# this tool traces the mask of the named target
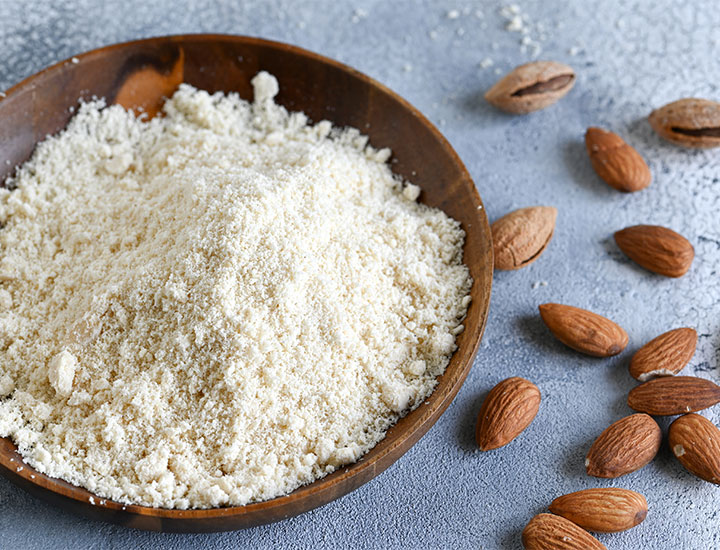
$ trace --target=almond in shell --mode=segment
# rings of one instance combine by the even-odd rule
[[[616,355],[622,351],[628,344],[628,335],[621,327],[608,319],[592,312],[571,306],[553,303],[539,305],[540,314],[544,322],[557,339],[573,349],[592,356],[605,357]]]
[[[680,277],[688,271],[694,258],[694,249],[692,245],[685,237],[670,229],[661,226],[651,225],[636,225],[624,229],[615,233],[614,238],[619,248],[633,261],[648,270],[669,277]]]
[[[656,416],[667,416],[699,411],[712,406],[720,402],[720,386],[707,379],[690,376],[667,377],[655,378],[632,389],[629,393],[627,403],[634,410]]]
[[[664,333],[647,343],[636,352],[631,360],[629,368],[630,374],[639,381],[644,382],[654,377],[675,375],[685,367],[695,353],[697,341],[697,332],[691,328],[679,328]]]
[[[620,532],[631,528],[642,522],[647,515],[648,509],[645,497],[639,493],[630,490],[618,488],[594,488],[579,491],[558,497],[550,504],[549,509],[553,514],[562,516],[588,531],[601,532]]]
[[[528,427],[537,414],[541,400],[541,395],[537,386],[524,378],[512,377],[500,382],[489,392],[482,405],[477,419],[476,430],[476,442],[481,451],[487,451],[501,447],[509,443]]]
[[[695,148],[707,148],[720,146],[720,103],[704,99],[694,98],[685,98],[670,103],[652,112],[649,117],[650,125],[660,136],[677,145]]]
[[[514,69],[489,89],[485,95],[485,99],[494,106],[512,114],[524,114],[545,108],[554,103],[568,93],[575,83],[575,74],[572,68],[564,64],[550,61],[536,61],[519,66]]]
[[[650,170],[642,156],[632,147],[616,134],[597,127],[591,127],[586,131],[585,138],[586,147],[593,167],[596,172],[608,185],[622,192],[633,192],[641,190],[649,186],[652,178]]]
[[[525,550],[607,550],[605,546],[589,533],[574,523],[560,516],[546,513],[541,513],[532,518],[522,532],[522,542]]]
[[[687,470],[704,480],[720,485],[720,430],[709,420],[697,414],[687,414],[676,419],[670,426],[668,437],[671,450],[675,456]]]
[[[507,214],[493,223],[491,229],[493,237],[494,259],[494,265],[496,269],[505,270],[515,270],[526,266],[535,261],[547,247],[553,235],[557,215],[557,211],[554,207],[544,206],[539,206],[519,209]]]
[[[656,455],[660,447],[662,435],[660,428],[653,418],[645,414],[633,414],[617,421],[604,430],[591,446],[585,461],[586,471],[590,476],[605,478],[615,478],[640,469],[650,462]]]

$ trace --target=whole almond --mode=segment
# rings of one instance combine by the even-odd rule
[[[668,277],[680,277],[688,271],[694,258],[694,248],[686,238],[672,230],[661,226],[649,225],[636,225],[624,229],[615,233],[614,238],[620,249],[631,259],[646,269]]]
[[[610,186],[620,191],[627,192],[634,192],[646,188],[651,182],[652,177],[650,170],[642,156],[632,147],[616,134],[597,127],[589,127],[585,135],[585,144],[593,167],[597,174]]]
[[[657,416],[665,416],[682,414],[703,410],[720,402],[720,386],[707,379],[689,376],[674,376],[657,378],[644,383],[632,389],[629,393],[627,403],[634,410]]]
[[[557,214],[556,208],[547,206],[538,206],[519,209],[507,214],[493,223],[491,229],[493,237],[494,259],[494,268],[502,270],[514,270],[528,265],[536,260],[546,248],[552,237],[554,231]]]
[[[541,513],[532,518],[522,532],[522,544],[526,550],[607,550],[605,546],[586,531],[574,523],[560,516],[546,513]]]
[[[697,414],[687,414],[676,419],[670,426],[668,436],[670,446],[675,456],[687,470],[704,480],[720,485],[720,430],[709,420]]]
[[[647,503],[645,497],[639,493],[630,490],[618,488],[593,488],[579,491],[558,497],[550,504],[549,509],[553,514],[562,516],[588,531],[601,532],[619,532],[632,528],[644,520],[648,511]]]
[[[608,319],[592,312],[571,306],[553,303],[539,305],[540,314],[544,322],[557,339],[573,349],[592,356],[601,357],[606,357],[618,354],[628,345],[628,335],[621,327]]]
[[[487,451],[501,447],[509,443],[528,427],[537,414],[541,400],[541,395],[537,386],[524,378],[512,377],[499,382],[489,393],[482,404],[477,420],[476,429],[476,442],[481,451]]]
[[[695,98],[685,98],[670,103],[652,112],[649,117],[650,125],[659,135],[675,144],[687,147],[700,148],[707,148],[720,146],[720,103],[708,100]]]
[[[605,478],[615,478],[642,468],[655,457],[660,447],[662,435],[660,428],[653,418],[645,414],[633,414],[617,421],[604,430],[591,446],[585,461],[586,471],[590,476]]]
[[[512,114],[524,114],[545,108],[554,103],[568,93],[575,83],[575,74],[572,68],[564,64],[550,61],[535,61],[517,67],[501,79],[486,92],[485,99],[494,106]]]
[[[631,375],[639,381],[644,382],[658,376],[672,376],[681,371],[688,363],[695,352],[697,341],[697,332],[691,328],[679,328],[664,333],[650,341],[638,350],[631,359],[629,370]]]

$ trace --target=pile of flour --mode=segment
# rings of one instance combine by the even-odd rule
[[[447,364],[468,305],[471,280],[462,260],[463,230],[443,212],[416,203],[419,189],[394,177],[386,162],[391,151],[373,149],[356,129],[335,130],[327,120],[311,126],[303,113],[290,113],[273,102],[279,84],[270,74],[260,73],[254,78],[255,102],[247,103],[236,95],[210,94],[184,85],[165,103],[164,116],[147,121],[100,101],[84,104],[65,131],[43,142],[0,193],[0,436],[9,436],[32,467],[119,502],[182,509],[244,504],[285,494],[359,458],[380,440],[389,426],[428,396]]]

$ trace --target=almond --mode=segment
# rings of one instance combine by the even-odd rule
[[[541,206],[518,209],[507,214],[493,223],[491,227],[493,237],[494,259],[494,265],[496,269],[505,270],[514,270],[528,265],[536,260],[546,248],[553,234],[557,215],[557,210],[553,207]]]
[[[555,337],[568,346],[576,350],[589,355],[599,357],[606,357],[618,354],[628,345],[628,335],[621,327],[608,319],[592,312],[571,306],[553,303],[539,305],[540,314],[543,320]]]
[[[606,547],[586,531],[572,522],[562,517],[553,514],[541,513],[532,518],[522,532],[522,542],[525,550],[606,550]]]
[[[568,93],[575,83],[575,75],[573,69],[565,64],[549,61],[535,61],[517,67],[500,80],[486,92],[485,99],[494,106],[512,114],[524,114],[545,108],[554,103]]]
[[[616,134],[597,127],[591,127],[586,131],[585,140],[587,151],[594,169],[599,176],[609,185],[617,190],[624,192],[634,192],[646,188],[651,182],[652,176],[649,168],[642,156],[632,147]]]
[[[697,332],[691,328],[679,328],[664,333],[650,341],[638,350],[631,359],[629,370],[631,375],[639,381],[644,382],[656,376],[672,376],[681,371],[688,363],[695,352],[697,341]]]
[[[486,451],[498,448],[507,444],[517,437],[533,420],[538,412],[541,399],[541,395],[537,386],[528,380],[518,377],[513,377],[500,382],[489,392],[482,405],[478,416],[476,428],[476,441],[480,450]]]
[[[676,419],[670,426],[668,437],[670,446],[675,456],[687,470],[704,480],[720,485],[720,430],[709,420],[697,414],[687,414]]]
[[[657,378],[641,384],[630,391],[627,402],[630,407],[637,411],[657,416],[665,416],[681,414],[703,410],[720,402],[720,386],[707,379],[689,376],[674,376]]]
[[[548,508],[554,514],[562,516],[588,531],[601,532],[617,532],[629,529],[639,524],[645,519],[648,510],[645,496],[630,490],[618,488],[596,488],[579,491],[555,498]]]
[[[708,100],[695,98],[685,98],[670,103],[652,112],[649,117],[650,125],[660,136],[678,145],[696,148],[707,148],[720,146],[720,103]]]
[[[605,478],[615,478],[642,468],[654,458],[659,449],[662,436],[661,430],[657,423],[649,416],[645,414],[633,414],[617,421],[604,430],[591,446],[585,461],[586,471],[590,476]]]
[[[661,226],[649,225],[636,225],[624,229],[615,233],[614,238],[619,248],[631,259],[646,269],[668,277],[680,277],[688,271],[694,258],[694,248],[686,238],[672,230]]]

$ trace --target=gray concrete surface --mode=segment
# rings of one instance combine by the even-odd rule
[[[647,521],[627,533],[599,536],[610,549],[709,549],[720,548],[719,489],[691,476],[673,459],[665,442],[657,459],[643,470],[612,481],[592,479],[584,474],[583,458],[593,439],[611,422],[630,413],[624,398],[634,382],[626,371],[632,351],[667,328],[694,326],[700,335],[698,350],[686,372],[717,380],[720,342],[720,284],[717,271],[720,258],[720,152],[685,151],[659,141],[645,119],[652,108],[686,95],[720,99],[720,12],[715,1],[607,1],[515,0],[530,21],[529,48],[523,53],[520,33],[507,31],[501,1],[336,1],[126,0],[122,1],[63,0],[55,2],[0,0],[0,90],[48,65],[82,51],[120,41],[163,34],[205,32],[249,34],[293,43],[348,63],[391,87],[424,112],[451,141],[474,177],[491,219],[520,206],[549,203],[560,209],[556,234],[544,257],[523,271],[497,274],[487,332],[471,374],[452,406],[425,438],[383,475],[351,494],[316,511],[273,525],[240,532],[208,535],[150,534],[81,519],[43,503],[0,478],[0,548],[409,548],[520,549],[520,532],[527,521],[560,494],[588,487],[620,486],[642,491],[651,505]],[[508,117],[485,105],[481,94],[505,71],[532,58],[534,42],[541,46],[540,58],[569,62],[579,73],[575,89],[558,105],[527,117]],[[472,444],[475,417],[484,394],[498,381],[513,374],[528,377],[539,385],[544,396],[539,415],[527,432],[506,448],[481,455]],[[569,303],[605,314],[625,327],[632,341],[624,354],[609,360],[586,358],[555,342],[537,317],[537,304],[549,301]],[[624,258],[611,240],[613,231],[638,222],[667,225],[686,235],[696,247],[696,260],[687,277],[669,281],[641,270]],[[646,156],[655,178],[650,188],[635,195],[622,195],[605,186],[591,170],[581,139],[588,125],[602,125],[621,133]],[[703,413],[720,422],[717,408]]]

